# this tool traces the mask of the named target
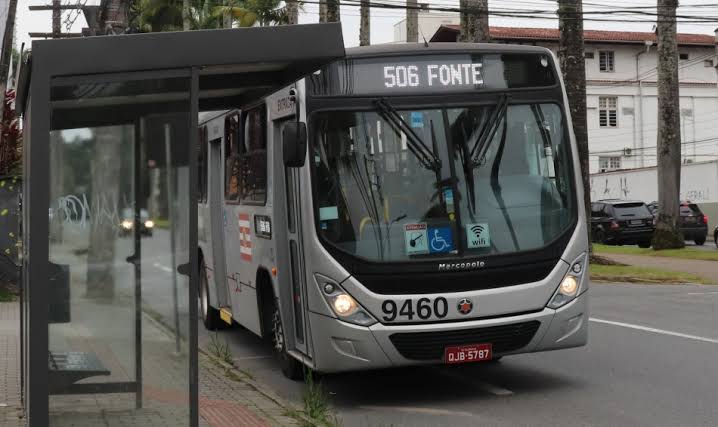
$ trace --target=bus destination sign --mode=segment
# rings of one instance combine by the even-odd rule
[[[454,93],[554,86],[557,82],[547,55],[533,54],[504,54],[485,53],[481,54],[458,54],[424,55],[395,57],[390,60],[384,57],[356,58],[349,58],[335,62],[309,77],[308,81],[310,93],[316,96],[380,96]]]
[[[388,65],[383,67],[384,86],[388,89],[426,86],[431,87],[435,86],[439,87],[460,86],[473,88],[483,86],[482,67],[482,63],[463,62],[465,63],[438,64],[440,63],[398,65]]]

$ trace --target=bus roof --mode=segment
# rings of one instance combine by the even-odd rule
[[[522,53],[538,53],[551,54],[550,50],[543,47],[523,45],[516,45],[492,43],[440,43],[410,43],[384,44],[369,46],[355,47],[346,49],[346,57],[352,58],[378,56],[407,55],[439,54],[446,53],[469,52],[475,53],[482,52],[499,53],[499,52]]]

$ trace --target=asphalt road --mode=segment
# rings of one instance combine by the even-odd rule
[[[594,284],[591,289],[590,344],[584,348],[506,357],[499,363],[465,365],[456,367],[436,366],[322,376],[321,381],[343,426],[571,425],[644,425],[648,426],[689,425],[717,425],[718,405],[715,398],[718,380],[718,287],[675,285],[638,285]],[[270,346],[246,330],[237,327],[217,333],[229,342],[238,366],[285,398],[301,403],[303,384],[284,379],[272,357]],[[200,325],[200,345],[209,343],[209,334]]]
[[[678,285],[640,285],[594,284],[591,289],[590,344],[584,348],[506,357],[499,363],[466,365],[453,367],[435,366],[322,376],[321,383],[344,426],[377,426],[574,425],[717,425],[718,413],[715,393],[718,388],[718,287]],[[243,328],[236,327],[217,333],[229,343],[238,366],[283,397],[301,404],[304,385],[284,378],[271,355],[271,346]],[[143,298],[145,305],[160,315],[166,324],[173,323],[167,233],[157,229],[155,238],[143,240]],[[181,330],[187,326],[187,287],[179,282]],[[211,336],[200,323],[200,345],[207,346]]]

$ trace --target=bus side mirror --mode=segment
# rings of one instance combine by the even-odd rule
[[[302,122],[289,122],[284,126],[282,135],[283,145],[283,156],[285,167],[302,167],[305,162],[307,147],[307,135],[306,124]]]

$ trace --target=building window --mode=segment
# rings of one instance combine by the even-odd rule
[[[617,97],[599,97],[599,125],[604,128],[606,127],[613,128],[617,127]]]
[[[599,66],[601,72],[614,72],[614,51],[599,51]]]
[[[682,60],[688,60],[689,58],[689,54],[687,53],[679,53],[679,59]]]
[[[621,168],[621,157],[615,156],[609,156],[603,157],[599,157],[599,169],[602,171],[612,170],[616,170]]]
[[[584,55],[586,59],[594,59],[594,52],[585,52]]]
[[[251,110],[246,113],[245,119],[243,149],[241,155],[241,165],[242,170],[240,184],[241,200],[243,204],[265,204],[267,191],[267,143],[266,110],[264,104],[262,106]]]
[[[198,202],[207,202],[208,172],[208,131],[207,126],[200,127],[198,142],[199,144],[197,152],[198,157],[197,162],[198,184]]]
[[[704,67],[708,67],[712,68],[714,66],[713,61],[712,59],[707,59],[709,60],[704,60]]]

